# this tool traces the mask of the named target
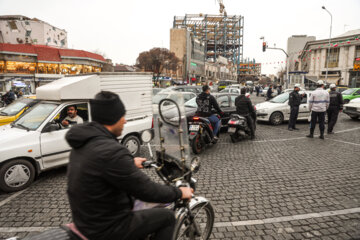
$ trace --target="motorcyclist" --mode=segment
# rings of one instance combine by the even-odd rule
[[[246,92],[246,90],[247,89],[243,88],[241,90],[241,95],[239,96],[235,99],[235,103],[237,114],[238,114],[245,117],[246,119],[251,132],[251,139],[254,139],[255,137],[255,126],[254,128],[255,114],[256,114],[254,108],[250,99],[245,96]]]
[[[117,138],[121,135],[125,122],[125,108],[118,95],[111,92],[104,91],[97,94],[94,99],[90,100],[92,122],[81,125],[76,125],[70,129],[66,135],[66,140],[72,148],[68,170],[68,195],[74,223],[80,232],[90,240],[121,239],[125,240],[144,239],[150,234],[155,233],[154,239],[172,239],[175,223],[174,211],[162,208],[133,211],[134,198],[148,202],[156,202],[163,203],[172,202],[178,199],[190,199],[192,194],[191,188],[185,187],[176,188],[172,186],[168,186],[155,183],[149,177],[139,170],[146,159],[132,156],[126,147],[120,144]]]
[[[203,92],[197,96],[196,100],[198,108],[196,114],[200,116],[200,117],[204,117],[208,118],[214,128],[213,131],[214,137],[217,141],[218,138],[217,136],[220,126],[220,120],[216,115],[212,113],[212,109],[214,108],[221,116],[224,114],[220,108],[215,98],[215,97],[210,94],[210,88],[207,84],[202,87]]]

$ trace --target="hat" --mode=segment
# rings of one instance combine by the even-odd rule
[[[299,84],[295,84],[294,88],[300,88],[301,85]]]
[[[126,111],[125,107],[118,95],[112,92],[108,91],[102,91],[95,95],[95,98],[90,100],[91,112],[92,120],[105,125],[113,125],[118,121],[125,115]]]
[[[323,80],[318,80],[317,83],[317,85],[324,85],[324,84]]]
[[[330,89],[335,88],[336,88],[336,85],[332,83],[331,85],[330,83]]]

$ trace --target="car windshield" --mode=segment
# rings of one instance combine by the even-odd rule
[[[53,111],[58,105],[59,104],[51,103],[42,103],[35,106],[28,112],[12,124],[12,126],[23,128],[31,130],[36,130],[42,123]]]
[[[197,108],[196,97],[193,98],[189,100],[190,101],[185,102],[185,107]]]
[[[287,92],[288,93],[284,93],[277,96],[270,100],[270,102],[275,103],[282,103],[286,102],[289,98],[289,93]]]
[[[348,89],[344,91],[341,93],[344,95],[351,95],[354,91],[355,93],[356,89]]]
[[[0,113],[1,116],[13,116],[19,113],[27,104],[26,102],[18,101],[17,101],[13,103],[4,108]]]

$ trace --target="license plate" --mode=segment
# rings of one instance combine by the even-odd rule
[[[200,126],[198,125],[190,125],[189,127],[189,131],[198,131]]]
[[[229,127],[228,130],[229,133],[235,133],[236,129],[237,128],[231,127]]]

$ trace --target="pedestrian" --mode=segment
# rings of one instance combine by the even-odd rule
[[[339,112],[342,111],[343,107],[343,100],[342,95],[341,93],[336,91],[336,86],[335,84],[331,84],[330,86],[330,90],[331,90],[329,94],[330,96],[330,102],[329,107],[327,111],[328,117],[328,128],[327,133],[329,134],[333,134],[333,129],[337,121]]]
[[[273,98],[272,94],[273,92],[272,85],[270,85],[269,88],[266,93],[267,99],[268,100],[272,99]]]
[[[310,134],[305,137],[313,138],[313,136],[317,121],[319,122],[320,134],[320,139],[324,139],[325,121],[325,113],[329,106],[330,96],[329,98],[329,93],[325,90],[324,89],[324,83],[322,80],[318,80],[320,81],[317,81],[317,89],[310,95],[309,104],[309,110],[311,111],[311,115]]]
[[[290,117],[288,126],[288,130],[291,131],[296,130],[300,130],[294,126],[296,126],[296,122],[298,117],[299,107],[303,98],[304,94],[300,95],[299,93],[300,89],[300,84],[295,84],[294,91],[291,92],[289,96],[289,100],[288,104],[290,105]]]
[[[260,92],[260,88],[259,84],[255,86],[256,94],[257,98],[258,97]]]

